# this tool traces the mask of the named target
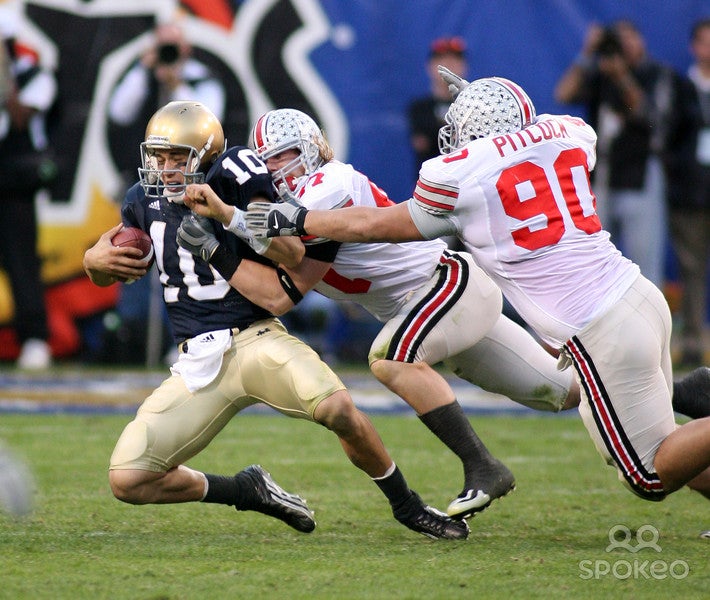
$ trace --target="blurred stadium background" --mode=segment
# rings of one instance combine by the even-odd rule
[[[324,0],[121,0],[3,0],[0,6],[19,12],[19,35],[38,50],[43,61],[57,70],[60,98],[52,125],[51,138],[60,155],[60,178],[54,190],[37,198],[41,223],[40,244],[52,336],[50,341],[55,357],[87,363],[161,363],[169,346],[158,297],[134,309],[129,318],[143,324],[126,329],[116,309],[121,287],[101,289],[91,285],[80,267],[83,254],[107,228],[117,223],[124,183],[117,166],[119,156],[139,158],[138,147],[127,147],[107,123],[106,102],[117,81],[139,54],[155,24],[179,15],[196,57],[208,63],[226,81],[230,95],[225,127],[231,143],[243,143],[252,120],[269,108],[291,106],[312,113],[324,127],[340,158],[353,163],[399,201],[408,197],[418,171],[407,139],[406,106],[413,98],[427,93],[428,83],[424,67],[430,42],[440,36],[457,35],[467,40],[471,78],[498,74],[520,82],[530,94],[540,112],[574,112],[556,105],[551,95],[554,83],[579,50],[587,25],[627,16],[640,27],[652,55],[684,71],[689,63],[688,38],[691,23],[709,13],[707,0],[650,1],[528,0],[421,0],[408,3]],[[378,326],[358,308],[314,301],[313,313],[292,316],[290,324],[329,357],[346,361],[362,359]],[[13,309],[5,275],[0,270],[0,361],[13,361],[18,350],[11,324]],[[673,256],[668,252],[669,300],[674,303]]]

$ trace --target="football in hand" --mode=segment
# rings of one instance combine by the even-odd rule
[[[142,253],[141,259],[147,263],[151,263],[154,253],[152,241],[149,235],[139,228],[131,227],[125,227],[114,235],[111,241],[114,246],[121,247],[130,247],[139,249]]]

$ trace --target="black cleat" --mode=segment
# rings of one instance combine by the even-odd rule
[[[250,465],[239,474],[248,478],[253,484],[252,495],[240,510],[254,510],[281,520],[298,531],[307,533],[313,531],[316,525],[313,515],[306,503],[300,496],[289,493],[282,489],[260,465]]]
[[[469,527],[465,521],[452,519],[445,514],[425,504],[416,492],[412,492],[411,497],[402,505],[392,512],[398,521],[414,531],[434,539],[466,539],[469,534]]]
[[[458,497],[451,502],[447,509],[447,514],[454,519],[466,519],[486,509],[495,499],[503,497],[515,489],[515,480],[512,472],[499,461],[496,461],[496,470],[492,473],[477,479],[477,487],[464,489]]]

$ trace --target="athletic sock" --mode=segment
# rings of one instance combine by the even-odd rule
[[[473,429],[460,404],[455,401],[449,404],[439,407],[419,416],[420,420],[462,461],[464,470],[465,488],[471,488],[490,468],[497,461],[490,453]]]
[[[710,416],[710,369],[707,367],[700,367],[690,372],[687,376],[673,384],[673,393],[672,404],[674,411],[694,419]]]
[[[392,473],[381,478],[374,478],[373,480],[388,499],[391,506],[395,509],[402,505],[410,498],[412,494],[403,475],[397,466],[393,464],[394,468]]]
[[[238,490],[238,484],[236,476],[231,476],[213,475],[204,473],[207,479],[208,485],[207,493],[201,502],[226,504],[233,506],[237,503],[239,495]]]

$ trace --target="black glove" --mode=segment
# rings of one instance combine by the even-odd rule
[[[208,262],[219,246],[219,242],[215,237],[211,223],[206,217],[200,216],[193,213],[184,216],[177,232],[176,240],[179,246],[189,251],[194,255],[199,257]]]
[[[291,202],[275,203],[257,201],[249,204],[245,219],[248,227],[255,237],[270,237],[307,235],[303,225],[308,211],[305,207]]]

